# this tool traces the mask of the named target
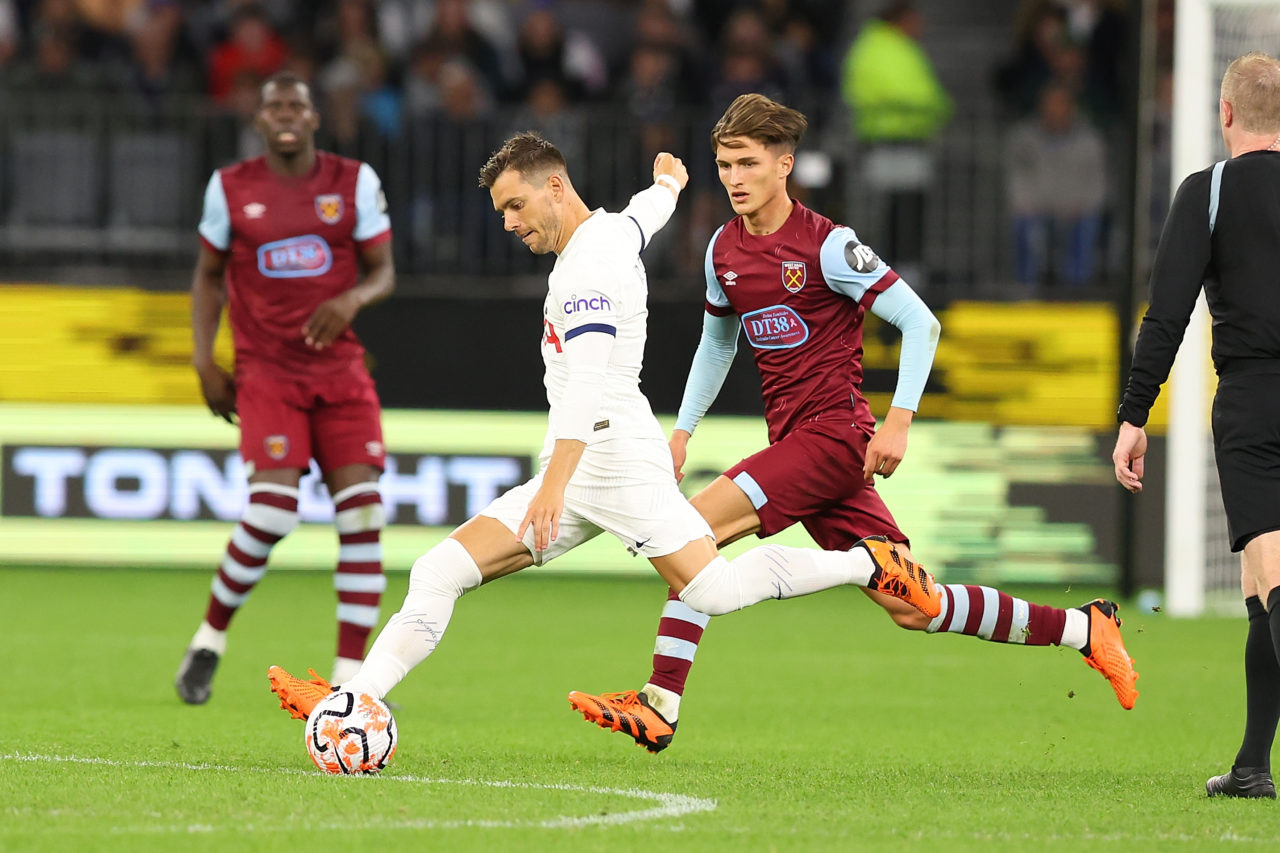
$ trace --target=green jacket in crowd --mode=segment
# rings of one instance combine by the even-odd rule
[[[864,25],[846,55],[843,68],[842,91],[845,102],[852,109],[856,136],[861,142],[925,141],[934,137],[950,117],[953,107],[952,100],[940,83],[930,62],[919,43],[891,24],[874,18]]]

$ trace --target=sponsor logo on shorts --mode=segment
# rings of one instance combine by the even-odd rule
[[[317,215],[324,223],[332,225],[340,221],[344,212],[343,197],[339,194],[323,194],[315,197],[315,207]]]
[[[807,341],[809,334],[808,327],[797,313],[787,306],[777,305],[744,314],[741,320],[744,331],[749,342],[758,349],[781,349],[797,347]]]
[[[270,458],[277,461],[283,459],[287,455],[289,447],[289,442],[287,436],[280,434],[264,437],[264,447],[265,451]]]
[[[807,266],[805,262],[799,261],[782,261],[782,281],[786,290],[793,293],[797,292],[803,288],[807,280]]]
[[[584,297],[580,298],[575,293],[563,306],[565,315],[592,310],[613,310],[611,303],[605,296]]]
[[[328,243],[319,235],[303,235],[261,245],[257,252],[259,272],[268,278],[290,278],[318,276],[328,272],[333,262],[332,252]]]

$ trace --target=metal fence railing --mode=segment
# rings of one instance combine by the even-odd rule
[[[9,98],[0,103],[0,258],[12,277],[24,268],[75,264],[117,268],[176,269],[191,264],[203,189],[211,170],[255,151],[256,137],[246,120],[198,101],[154,104],[102,98]],[[655,292],[667,281],[699,276],[707,238],[729,215],[706,139],[714,117],[700,110],[678,114],[662,124],[643,123],[616,109],[595,107],[588,112],[568,113],[541,120],[517,113],[461,122],[437,116],[406,119],[393,138],[364,126],[350,141],[336,140],[322,127],[320,146],[370,162],[382,177],[396,233],[397,265],[412,287],[463,296],[460,283],[532,275],[547,267],[500,229],[486,193],[477,186],[477,169],[510,132],[533,126],[565,150],[573,180],[589,203],[618,210],[633,192],[648,184],[653,154],[661,147],[677,152],[691,165],[691,188],[675,219],[645,255]],[[975,288],[1007,277],[1009,262],[1000,167],[1002,126],[993,109],[959,115],[936,146],[938,177],[927,190],[925,262],[945,298],[972,294]],[[842,118],[834,115],[805,145],[830,155],[830,182],[807,191],[816,208],[876,240],[882,209],[853,166],[857,156]]]

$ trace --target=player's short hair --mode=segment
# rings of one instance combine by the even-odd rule
[[[501,174],[508,169],[514,170],[526,179],[542,178],[556,172],[567,175],[567,165],[564,157],[558,148],[533,131],[523,131],[509,138],[489,159],[479,171],[479,185],[483,188],[490,189]]]
[[[303,89],[307,94],[308,99],[311,100],[311,91],[309,83],[302,77],[293,71],[283,70],[274,73],[264,80],[259,88],[259,100],[260,104],[265,101],[265,94],[267,87],[273,85],[279,88],[294,87]]]
[[[797,110],[785,106],[761,94],[749,93],[738,96],[730,105],[711,131],[711,146],[713,151],[735,137],[744,137],[761,143],[767,147],[783,149],[787,153],[793,153],[806,132],[808,124],[805,116]]]
[[[1252,51],[1237,58],[1230,64],[1223,77],[1220,98],[1232,104],[1235,118],[1245,132],[1263,134],[1280,132],[1280,61],[1261,51]]]

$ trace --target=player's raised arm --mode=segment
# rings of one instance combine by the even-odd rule
[[[643,251],[653,236],[667,223],[674,211],[678,197],[688,180],[687,170],[682,161],[669,153],[663,152],[656,156],[653,170],[654,185],[634,195],[621,213],[635,222],[639,232],[640,241],[639,250]]]

